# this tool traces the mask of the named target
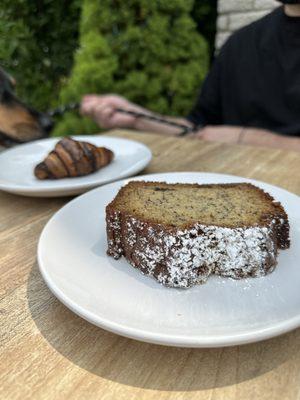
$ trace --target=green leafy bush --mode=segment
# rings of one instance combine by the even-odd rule
[[[183,115],[187,113],[193,104],[196,94],[207,72],[209,61],[209,52],[207,42],[202,35],[198,33],[196,23],[191,17],[194,4],[194,0],[129,0],[125,2],[121,0],[83,0],[81,14],[79,47],[75,54],[75,59],[70,78],[61,91],[60,100],[62,104],[80,100],[85,93],[102,93],[115,92],[125,96],[131,100],[162,114]],[[59,135],[81,133],[88,133],[99,130],[91,121],[69,113],[56,125],[55,134]]]
[[[0,64],[18,80],[17,93],[24,101],[41,110],[45,110],[57,105],[80,99],[82,95],[88,92],[118,92],[147,107],[163,113],[183,115],[189,109],[207,68],[208,59],[207,41],[212,55],[216,14],[216,0],[151,0],[139,0],[124,2],[120,0],[92,0],[88,1],[72,0],[61,2],[57,0],[1,0],[0,5]],[[56,129],[56,133],[65,134],[69,132],[91,132],[99,129],[90,120],[80,118],[74,113],[69,113],[63,117]],[[76,60],[70,76],[74,52]],[[81,35],[79,39],[79,23]]]
[[[0,5],[0,64],[16,78],[18,95],[25,101],[39,109],[45,110],[56,104],[61,85],[66,80],[73,62],[73,53],[78,43],[78,23],[80,12],[80,0],[65,1],[51,0],[1,0]]]

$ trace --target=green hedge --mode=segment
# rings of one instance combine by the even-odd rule
[[[41,110],[45,110],[57,103],[58,94],[63,83],[68,77],[73,61],[73,53],[78,44],[78,22],[80,14],[80,0],[65,1],[53,0],[0,0],[0,64],[16,78],[18,95],[25,101]]]
[[[18,80],[17,93],[25,101],[40,110],[46,110],[56,105],[80,99],[81,95],[90,92],[117,92],[156,111],[176,115],[182,115],[190,108],[197,90],[207,70],[209,58],[213,51],[213,47],[216,13],[216,0],[130,0],[126,2],[119,0],[71,0],[64,2],[57,0],[1,0],[0,5],[0,64]],[[59,121],[55,131],[56,135],[71,132],[91,132],[98,129],[90,120],[80,118],[74,113],[68,113]]]
[[[89,93],[103,93],[116,92],[154,111],[164,114],[185,115],[191,107],[196,93],[207,72],[209,60],[209,52],[206,40],[196,31],[196,24],[190,15],[194,4],[194,0],[126,0],[103,0],[99,2],[92,0],[83,0],[80,28],[80,46],[75,55],[75,61],[71,76],[60,97],[61,102],[79,101],[82,95]],[[67,134],[88,133],[99,129],[89,120],[70,114],[57,124],[55,134],[60,135]]]

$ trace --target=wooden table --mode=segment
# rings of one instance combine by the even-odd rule
[[[300,399],[300,329],[280,337],[254,344],[228,348],[208,349],[181,349],[148,344],[120,337],[92,325],[75,315],[65,307],[49,292],[38,271],[36,259],[36,247],[39,236],[45,224],[52,214],[67,202],[68,198],[42,199],[21,197],[0,192],[1,232],[0,252],[1,294],[0,313],[1,319],[0,398],[4,400],[17,399],[99,399],[103,400],[142,399],[250,400],[293,400]],[[136,139],[146,144],[152,149],[154,157],[145,173],[176,171],[207,171],[234,174],[262,180],[285,188],[300,195],[300,153],[203,142],[195,139],[181,139],[124,131],[114,131],[110,135]]]

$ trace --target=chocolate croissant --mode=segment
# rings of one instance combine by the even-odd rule
[[[113,158],[113,152],[105,147],[97,147],[90,143],[82,141],[76,141],[69,137],[65,137],[57,143],[53,151],[50,152],[44,160],[35,167],[34,172],[35,176],[39,179],[57,179],[87,175],[96,171],[110,163]]]

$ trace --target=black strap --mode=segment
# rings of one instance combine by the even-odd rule
[[[61,116],[62,115],[66,112],[76,110],[80,107],[80,103],[73,102],[75,103],[70,103],[56,108],[52,110],[49,110],[46,114],[51,117],[57,116]]]
[[[192,126],[192,127],[169,120],[162,117],[151,114],[147,114],[145,113],[122,109],[123,108],[117,108],[116,111],[119,112],[137,117],[138,118],[142,118],[154,121],[160,123],[175,127],[183,130],[177,135],[180,136],[184,136],[189,133],[193,132],[197,129],[195,125]]]
[[[138,112],[132,110],[128,110],[121,108],[117,108],[116,111],[124,114],[131,115],[137,118],[142,118],[150,120],[167,125],[175,127],[181,129],[181,131],[178,136],[184,136],[190,133],[194,132],[200,128],[196,125],[190,126],[183,124],[178,123],[156,115]],[[81,103],[70,103],[47,112],[47,114],[51,117],[55,116],[62,115],[66,112],[78,109]]]

